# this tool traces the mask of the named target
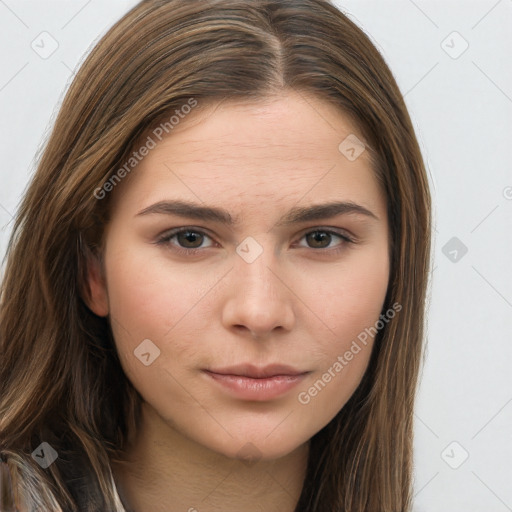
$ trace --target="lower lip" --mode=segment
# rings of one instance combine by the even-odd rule
[[[239,398],[256,401],[266,401],[281,396],[296,386],[302,381],[306,374],[290,376],[283,375],[265,378],[252,378],[234,375],[229,375],[213,373],[205,370],[206,374],[218,383],[224,388]]]

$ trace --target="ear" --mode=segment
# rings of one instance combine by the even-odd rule
[[[87,288],[84,299],[89,309],[97,315],[105,318],[109,312],[108,296],[106,282],[100,259],[97,255],[90,253],[87,258],[86,282]]]

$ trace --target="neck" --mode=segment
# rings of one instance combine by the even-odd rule
[[[113,462],[112,467],[119,494],[128,512],[166,512],[175,511],[198,512],[254,512],[264,510],[268,512],[294,512],[305,478],[309,444],[305,444],[283,457],[273,460],[246,461],[229,458],[196,443],[172,428],[159,417],[152,408],[144,404],[141,426],[133,444],[126,451],[126,463]]]

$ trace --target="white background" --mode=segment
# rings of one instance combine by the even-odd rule
[[[388,62],[406,99],[429,171],[435,208],[435,239],[430,310],[428,320],[428,347],[417,404],[415,436],[415,512],[512,512],[512,344],[512,148],[512,0],[447,1],[419,0],[354,0],[335,3],[370,36]],[[0,134],[1,146],[0,185],[0,256],[5,254],[13,216],[69,81],[85,53],[136,1],[64,0],[0,0]],[[42,43],[40,34],[46,30],[59,44],[55,52],[44,60],[30,46]],[[461,243],[468,249],[462,256]]]

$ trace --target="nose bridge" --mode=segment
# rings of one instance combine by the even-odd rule
[[[249,330],[255,335],[261,336],[279,327],[286,329],[290,329],[293,323],[293,312],[291,294],[279,276],[279,264],[276,260],[274,251],[270,241],[257,242],[249,237],[238,245],[232,277],[233,281],[232,289],[224,309],[224,320],[227,326],[243,326]]]
[[[238,246],[236,250],[238,258],[235,264],[235,273],[245,296],[255,299],[259,299],[270,300],[276,297],[279,281],[275,275],[277,266],[274,251],[269,240],[258,242],[250,236]]]

